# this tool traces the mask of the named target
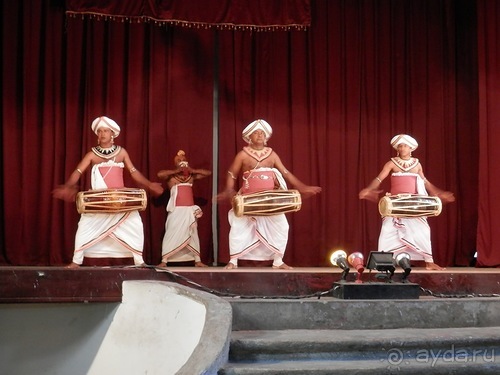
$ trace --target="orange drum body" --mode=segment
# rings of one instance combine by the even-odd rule
[[[301,207],[301,197],[298,190],[268,190],[244,195],[236,194],[233,199],[232,204],[234,212],[237,217],[245,216],[269,216],[291,212],[299,211]]]
[[[442,207],[441,201],[438,197],[430,196],[407,194],[397,194],[399,195],[385,196],[379,200],[379,211],[382,216],[386,216],[406,218],[419,217],[426,217],[437,216],[441,213]]]
[[[147,198],[145,190],[141,189],[122,188],[122,189],[88,190],[90,191],[79,192],[76,197],[76,204],[78,213],[117,213],[137,210],[142,211],[146,209],[147,205]]]

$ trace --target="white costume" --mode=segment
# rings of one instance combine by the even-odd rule
[[[382,226],[379,238],[378,251],[390,252],[394,253],[394,256],[402,252],[406,252],[410,254],[412,260],[423,260],[426,262],[433,262],[430,228],[426,217],[406,218],[384,217],[382,221]],[[419,164],[419,160],[413,157],[405,164],[398,163],[396,158],[392,158],[393,162],[404,172],[399,172],[391,174],[391,195],[405,193],[423,195],[428,195],[425,186],[425,182],[419,174],[407,172]],[[397,146],[402,143],[408,145],[413,152],[418,146],[417,141],[411,136],[404,134],[400,134],[393,137],[390,143],[397,151]],[[409,184],[405,182],[401,184],[398,180],[405,181],[403,180],[415,181]],[[400,191],[397,189],[404,189]]]
[[[75,238],[75,247],[73,259],[74,264],[82,265],[84,257],[95,258],[128,258],[133,257],[135,265],[143,265],[144,261],[142,256],[144,240],[143,224],[138,210],[119,213],[82,213],[80,219]],[[92,166],[91,175],[91,186],[92,190],[101,189],[111,189],[123,188],[123,172],[124,162],[115,163],[114,158],[121,150],[120,146],[114,146],[107,150],[97,147],[92,148],[93,153],[110,160]],[[91,128],[97,134],[99,128],[106,127],[112,130],[114,139],[120,134],[120,127],[115,121],[105,116],[100,116],[93,121]]]
[[[229,235],[230,261],[236,267],[238,259],[255,260],[273,260],[273,266],[278,267],[282,265],[288,238],[289,225],[284,213],[271,216],[247,216],[237,217],[232,208],[227,215],[231,227]],[[243,178],[243,186],[239,193],[246,194],[266,190],[274,190],[278,184],[281,189],[287,190],[286,183],[279,171],[274,168],[256,168],[244,173]],[[262,130],[266,135],[266,142],[272,134],[272,128],[266,121],[259,119],[248,125],[242,132],[243,139],[249,143],[251,133],[257,130]],[[249,148],[245,147],[243,150],[256,159],[257,164],[266,158],[272,153],[272,149],[267,147],[259,153],[251,153]]]
[[[82,213],[81,216],[75,238],[75,249],[73,258],[73,262],[80,265],[83,261],[84,256],[92,258],[119,258],[134,257],[134,265],[142,265],[144,262],[142,255],[144,240],[143,224],[138,210],[120,213]],[[93,166],[91,174],[91,181],[92,189],[106,189],[108,187],[99,169],[103,167],[108,170],[110,168],[119,168],[123,172],[124,164],[111,161],[107,161]]]
[[[426,217],[407,218],[385,217],[382,220],[382,226],[380,234],[378,247],[379,251],[392,252],[395,256],[402,252],[406,252],[410,254],[412,260],[423,260],[427,262],[433,262],[430,228]],[[417,194],[422,195],[428,195],[425,189],[423,180],[418,174],[410,173],[393,173],[392,178],[411,176],[415,177],[417,182]]]
[[[193,203],[192,183],[181,183],[173,186],[170,190],[170,198],[166,209],[168,214],[165,226],[165,233],[162,245],[162,262],[184,262],[191,261],[200,262],[200,243],[197,228],[197,221],[202,215],[202,209]],[[179,205],[180,200],[186,202],[186,200],[190,203]]]
[[[281,214],[270,216],[248,216],[236,217],[232,208],[228,214],[228,219],[231,226],[229,237],[230,254],[231,262],[236,265],[237,259],[260,260],[273,260],[273,266],[278,267],[283,264],[283,259],[288,239],[288,234],[289,226],[285,214]],[[271,168],[261,168],[250,171],[253,173],[259,173],[259,171],[268,170]],[[275,169],[272,171],[282,179],[281,174]],[[286,191],[286,185],[281,185]]]

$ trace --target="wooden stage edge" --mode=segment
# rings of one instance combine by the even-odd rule
[[[332,297],[333,284],[341,281],[342,271],[338,268],[319,267],[295,268],[291,270],[279,270],[268,267],[242,267],[232,270],[226,270],[222,267],[176,267],[160,268],[151,266],[145,267],[101,267],[91,266],[69,269],[62,267],[28,267],[0,266],[0,303],[54,303],[77,302],[120,302],[122,295],[122,281],[127,280],[145,280],[174,282],[219,296],[231,298],[288,298],[292,299]],[[453,298],[500,297],[500,268],[451,267],[441,271],[431,271],[424,268],[413,267],[407,281],[418,284],[421,290],[420,297]],[[380,282],[376,271],[366,271],[361,274],[363,283]],[[352,267],[345,281],[351,283],[355,281],[357,273]],[[392,278],[392,282],[400,282],[403,272],[399,267]]]

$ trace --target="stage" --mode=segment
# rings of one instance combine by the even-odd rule
[[[332,297],[332,286],[341,280],[342,273],[339,268],[327,267],[295,268],[291,270],[280,270],[269,267],[242,267],[232,270],[226,270],[222,267],[177,267],[159,268],[151,266],[147,267],[97,267],[91,266],[69,269],[62,267],[20,267],[2,266],[0,270],[0,303],[101,302],[114,302],[121,301],[122,293],[122,281],[127,280],[156,280],[174,282],[222,297],[235,298],[288,298],[292,299]],[[431,271],[424,268],[413,268],[408,278],[408,282],[418,284],[420,288],[420,298],[426,297],[435,298],[500,296],[500,269],[495,268],[452,267],[441,271]],[[379,282],[376,271],[365,270],[362,274],[362,283],[372,283]],[[391,282],[400,283],[402,275],[402,270],[396,269]],[[353,283],[356,277],[356,271],[352,268],[346,279],[347,283]]]

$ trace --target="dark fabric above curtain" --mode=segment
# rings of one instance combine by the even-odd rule
[[[221,29],[282,30],[287,29],[305,29],[311,23],[310,10],[310,0],[209,0],[125,0],[109,2],[101,2],[93,0],[66,0],[67,14],[74,16],[79,15],[95,17],[115,18],[119,20],[128,20],[134,22],[153,21],[157,23],[193,27],[215,27]]]

